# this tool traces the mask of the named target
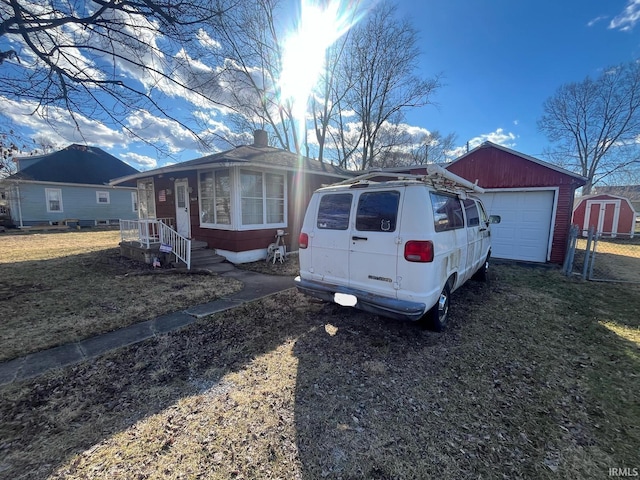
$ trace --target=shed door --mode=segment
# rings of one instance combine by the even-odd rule
[[[617,234],[620,211],[620,200],[587,200],[583,230],[587,231],[590,227],[594,227],[598,233],[614,236]]]
[[[481,197],[489,215],[498,215],[502,218],[500,223],[491,225],[492,258],[498,258],[538,262],[546,262],[548,255],[551,238],[555,192],[551,190],[535,190],[537,191],[495,192],[482,194]]]

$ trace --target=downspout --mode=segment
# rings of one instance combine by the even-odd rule
[[[18,208],[19,224],[19,228],[23,228],[23,220],[21,210],[21,206],[20,195],[19,186],[17,183],[15,186],[16,190],[17,204]]]

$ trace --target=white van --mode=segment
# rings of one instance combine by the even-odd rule
[[[488,217],[480,200],[468,193],[484,193],[480,187],[435,165],[430,167],[426,176],[391,174],[387,172],[374,172],[317,190],[313,195],[308,206],[299,240],[300,275],[294,279],[297,289],[307,295],[389,317],[423,321],[433,330],[442,331],[447,323],[451,293],[473,276],[482,279],[486,277],[491,248],[490,241],[490,223],[499,223],[499,217]],[[370,179],[385,177],[385,181],[376,182]]]

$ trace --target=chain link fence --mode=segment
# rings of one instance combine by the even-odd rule
[[[605,232],[595,232],[594,228],[586,232],[582,231],[576,226],[572,226],[568,248],[564,266],[565,275],[579,275],[584,279],[595,281],[630,283],[640,283],[640,233],[634,235],[624,234],[612,234]]]

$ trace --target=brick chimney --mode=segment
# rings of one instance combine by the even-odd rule
[[[261,129],[259,129],[254,131],[254,142],[253,146],[258,148],[263,147],[267,147],[268,145],[268,135],[266,131]]]

